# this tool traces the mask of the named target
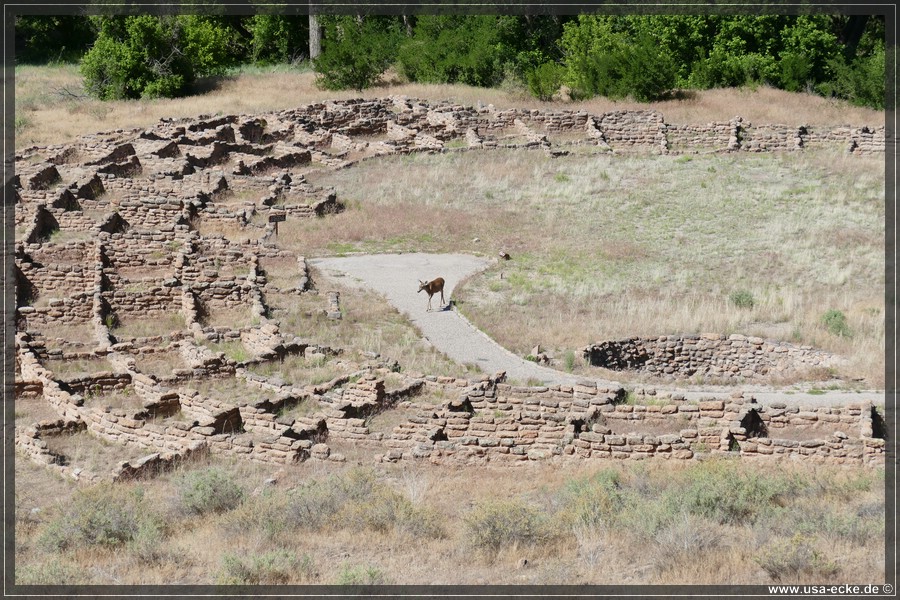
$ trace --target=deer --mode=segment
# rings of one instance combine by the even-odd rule
[[[440,292],[441,296],[441,306],[444,306],[444,294],[443,296],[444,278],[439,277],[429,282],[419,280],[420,285],[417,293],[424,290],[428,295],[427,312],[432,310],[431,305],[431,299],[434,294]]]

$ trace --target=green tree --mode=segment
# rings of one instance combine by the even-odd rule
[[[840,56],[841,48],[836,35],[832,30],[832,19],[826,15],[798,16],[795,21],[781,31],[783,46],[780,51],[779,60],[780,77],[779,82],[781,88],[790,91],[803,91],[808,86],[831,79],[833,75],[833,71],[829,64],[830,59]]]
[[[702,88],[739,86],[751,83],[770,83],[777,86],[781,78],[776,57],[781,47],[781,32],[791,17],[780,15],[768,15],[756,16],[713,16],[712,22],[715,32],[706,56],[697,61],[692,67],[689,82],[692,87]]]
[[[417,18],[412,37],[404,40],[399,50],[398,60],[401,72],[412,81],[428,83],[462,83],[475,86],[490,87],[498,85],[503,79],[506,68],[514,63],[516,52],[510,41],[518,29],[517,17],[507,16],[479,15],[422,15]]]
[[[240,57],[234,31],[222,23],[220,18],[195,15],[163,16],[140,15],[136,16],[109,16],[91,17],[98,31],[96,42],[82,59],[81,70],[88,93],[103,100],[182,96],[196,77],[219,74],[237,62]]]
[[[630,96],[639,101],[649,101],[663,98],[675,88],[677,67],[675,62],[648,31],[635,31],[629,22],[618,17],[602,16],[581,16],[579,20],[566,26],[562,42],[565,51],[569,84],[582,95],[601,95],[612,98],[621,98]]]
[[[95,33],[87,17],[66,15],[54,16],[35,16],[17,15],[15,19],[15,48],[17,63],[39,64],[53,61],[66,62],[79,60],[95,40]]]
[[[351,16],[320,16],[319,21],[323,28],[323,38],[322,51],[319,57],[313,60],[314,69],[318,75],[317,86],[329,90],[352,89],[359,91],[373,85],[394,61],[402,34],[398,20],[392,17],[368,16],[361,19]]]
[[[287,63],[291,64],[308,57],[309,18],[304,15],[293,16],[287,15],[272,15],[258,14],[247,18],[245,22],[246,28],[252,36],[250,44],[250,58],[254,63],[269,64]]]

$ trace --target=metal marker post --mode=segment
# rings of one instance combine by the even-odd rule
[[[282,212],[276,213],[270,213],[267,220],[271,223],[274,223],[274,231],[277,238],[278,233],[278,223],[286,220],[286,213]]]

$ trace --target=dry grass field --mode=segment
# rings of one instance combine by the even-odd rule
[[[773,465],[701,454],[696,461],[632,461],[498,468],[372,463],[365,450],[334,439],[328,445],[348,458],[345,464],[315,461],[280,468],[219,458],[197,459],[146,482],[83,486],[18,457],[15,461],[15,579],[21,584],[668,584],[872,583],[885,581],[884,470],[782,462]],[[555,160],[539,152],[492,152],[388,157],[308,177],[316,185],[333,185],[347,210],[329,218],[283,222],[277,243],[307,257],[375,251],[467,252],[493,257],[502,249],[513,257],[456,286],[454,297],[461,312],[505,347],[523,356],[538,342],[571,371],[597,374],[582,363],[577,349],[591,342],[628,336],[707,331],[745,333],[811,345],[849,358],[839,386],[884,388],[884,160],[823,152],[771,155],[627,157],[578,152]],[[186,99],[101,103],[84,97],[76,67],[16,67],[16,148],[67,142],[78,135],[148,125],[162,117],[259,112],[358,94],[319,91],[310,71],[252,70],[204,85],[206,92]],[[647,105],[597,100],[555,106],[525,98],[520,91],[394,83],[365,91],[366,98],[397,94],[469,104],[604,111],[626,108],[656,108],[672,123],[703,123],[741,116],[754,123],[882,125],[885,114],[805,95],[766,89],[700,91],[687,99]],[[338,285],[344,318],[336,324],[320,313],[322,299],[283,293],[273,264],[272,289],[266,291],[284,328],[318,344],[340,347],[355,358],[366,350],[400,362],[404,372],[467,376],[468,366],[455,364],[422,342],[409,322],[377,295]],[[103,470],[115,462],[108,449],[75,437],[53,449]],[[278,376],[303,384],[340,372],[332,364],[282,364]],[[845,313],[849,335],[831,334],[821,320],[829,309]],[[214,347],[236,361],[249,358],[240,343]],[[177,356],[153,356],[162,372],[181,363]],[[740,291],[753,297],[753,307],[739,307],[731,298]],[[374,417],[373,429],[389,428]]]
[[[466,252],[495,257],[502,248],[512,256],[457,288],[454,295],[461,312],[502,345],[523,357],[538,343],[560,359],[572,352],[571,368],[586,372],[578,350],[592,342],[628,337],[710,332],[745,334],[809,345],[847,357],[849,363],[837,373],[822,372],[873,388],[884,386],[884,159],[851,157],[825,151],[773,156],[752,155],[657,157],[623,157],[589,154],[553,159],[537,151],[494,151],[477,153],[391,157],[319,176],[317,184],[333,185],[349,208],[330,220],[287,223],[282,243],[307,255],[389,251]],[[850,335],[834,335],[821,320],[830,309],[845,314]],[[731,296],[749,292],[754,306],[737,306]]]

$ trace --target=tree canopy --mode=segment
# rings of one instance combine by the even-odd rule
[[[807,91],[876,108],[885,108],[885,25],[883,17],[819,13],[806,15],[500,15],[320,16],[322,52],[312,63],[321,88],[360,90],[375,84],[389,66],[409,81],[494,87],[514,83],[543,99],[550,99],[564,84],[575,97],[603,96],[647,101],[664,98],[679,90],[764,84],[791,91]],[[87,91],[102,99],[185,95],[194,78],[222,73],[239,64],[295,64],[309,59],[310,28],[307,16],[258,14],[249,16],[149,15],[115,16],[17,16],[16,21],[16,60],[31,63],[80,60]]]

